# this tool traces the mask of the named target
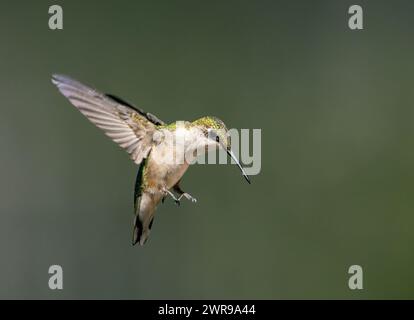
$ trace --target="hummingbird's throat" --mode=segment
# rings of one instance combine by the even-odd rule
[[[202,130],[196,127],[181,127],[177,126],[176,130],[171,131],[169,130],[163,130],[162,133],[163,136],[161,140],[158,136],[157,141],[162,141],[159,147],[162,148],[164,156],[163,162],[168,162],[172,164],[183,164],[185,163],[192,164],[196,162],[202,164],[206,163],[204,159],[206,154],[216,152],[220,145],[216,142],[207,138],[204,134]]]

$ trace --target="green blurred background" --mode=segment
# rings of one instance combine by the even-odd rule
[[[414,65],[413,61],[414,1],[110,1],[3,1],[0,7],[1,58],[0,63],[1,106],[0,111],[0,298],[218,298],[280,299],[285,298],[414,298]],[[66,73],[103,91],[119,95],[168,122],[210,115],[221,117],[230,128],[262,128],[262,172],[248,186],[235,166],[192,166],[185,176],[182,187],[200,200],[195,205],[185,200],[179,209],[171,200],[159,207],[150,239],[144,247],[131,247],[133,187],[137,168],[125,153],[85,119],[50,83],[51,73]],[[348,266],[359,263],[364,269],[364,291],[351,291],[348,287]],[[360,3],[364,10],[364,31],[351,31],[348,27],[348,6]],[[52,292],[48,287],[48,267],[54,263],[63,266],[64,290]],[[48,7],[53,4],[63,5],[64,30],[48,30]]]

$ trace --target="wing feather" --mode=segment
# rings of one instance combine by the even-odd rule
[[[147,156],[152,146],[152,135],[157,130],[156,126],[164,123],[153,115],[137,108],[115,96],[101,93],[69,77],[62,75],[53,75],[52,82],[57,86],[59,90],[73,105],[95,125],[104,131],[107,136],[117,143],[128,152],[135,163],[140,164],[143,158]]]

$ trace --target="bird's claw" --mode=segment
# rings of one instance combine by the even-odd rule
[[[164,203],[166,197],[169,195],[172,197],[177,206],[180,206],[180,202],[183,197],[192,202],[195,203],[197,202],[197,199],[193,197],[189,194],[184,192],[177,198],[175,197],[173,193],[172,193],[167,189],[163,189],[164,195],[162,199],[162,203]]]
[[[194,203],[198,202],[197,201],[197,199],[193,197],[189,194],[187,193],[183,193],[180,198],[183,197],[184,197],[188,200]]]

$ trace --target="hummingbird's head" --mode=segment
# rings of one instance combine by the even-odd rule
[[[237,158],[232,151],[231,146],[231,141],[229,131],[223,121],[215,117],[211,116],[207,116],[196,120],[192,122],[192,126],[193,125],[200,129],[205,139],[206,149],[212,146],[224,149],[227,153],[236,163],[240,169],[247,182],[250,183],[249,177],[248,177],[240,163]]]

